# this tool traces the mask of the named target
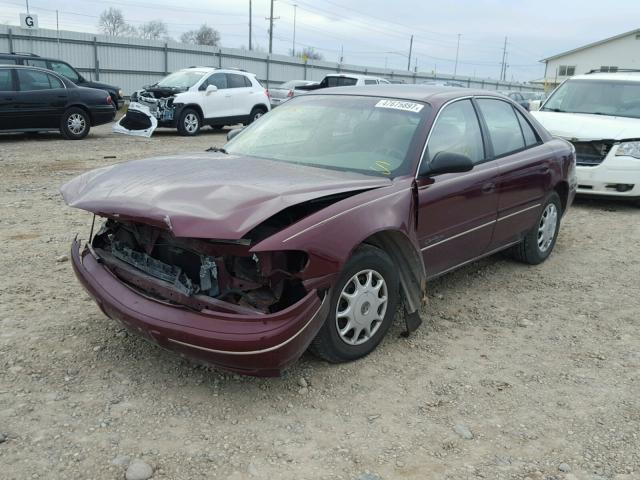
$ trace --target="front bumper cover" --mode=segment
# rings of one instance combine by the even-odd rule
[[[208,310],[196,311],[150,298],[123,283],[101,263],[87,247],[81,252],[80,242],[74,241],[71,249],[72,265],[78,279],[108,317],[119,321],[130,330],[165,348],[206,363],[240,373],[258,376],[276,376],[302,355],[324,322],[329,308],[328,293],[321,298],[316,290],[312,290],[300,301],[277,313],[260,315],[233,314]]]

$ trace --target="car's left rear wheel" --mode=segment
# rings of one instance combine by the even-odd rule
[[[363,245],[357,249],[346,265],[331,294],[330,312],[324,324],[311,345],[310,350],[320,357],[334,363],[350,361],[365,356],[375,349],[385,335],[393,320],[397,308],[399,279],[393,264],[386,252],[373,246]]]
[[[60,130],[63,135],[68,139],[75,140],[83,139],[88,135],[90,128],[90,118],[86,111],[76,107],[72,107],[65,111],[61,119]]]

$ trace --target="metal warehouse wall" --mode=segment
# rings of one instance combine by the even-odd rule
[[[327,73],[347,73],[366,74],[413,83],[431,79],[459,81],[470,87],[495,90],[539,91],[539,87],[485,79],[446,75],[435,75],[419,72],[415,74],[405,71],[398,72],[390,69],[341,64],[319,61],[306,62],[289,56],[273,55],[245,50],[189,45],[173,42],[152,41],[135,38],[123,38],[68,31],[59,31],[43,29],[30,30],[0,25],[0,52],[28,52],[43,56],[57,58],[68,62],[89,78],[120,86],[127,95],[143,86],[157,81],[170,72],[190,66],[207,66],[240,68],[254,73],[268,87],[293,79],[308,79],[320,81]]]

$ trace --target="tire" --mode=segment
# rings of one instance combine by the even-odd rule
[[[367,355],[375,349],[387,332],[393,321],[395,315],[399,297],[399,279],[392,261],[384,250],[368,245],[363,245],[357,249],[345,266],[336,284],[331,292],[329,315],[310,346],[310,351],[319,357],[333,363],[338,363],[352,361]],[[357,295],[352,301],[355,308],[353,318],[346,314],[349,310],[345,295]],[[366,329],[356,333],[364,325],[369,325],[369,335]],[[354,324],[349,330],[347,326],[350,321]],[[377,302],[386,296],[386,302]],[[358,293],[356,282],[362,290]]]
[[[202,125],[202,121],[197,111],[191,108],[185,108],[181,113],[178,120],[177,124],[177,128],[180,135],[185,136],[194,136],[198,134]]]
[[[562,213],[562,206],[560,198],[557,193],[553,192],[545,203],[534,227],[528,232],[523,241],[514,247],[512,251],[513,257],[521,262],[533,265],[539,264],[546,260],[551,253],[555,245],[559,230]],[[552,222],[554,222],[554,226],[551,228]]]
[[[72,140],[79,140],[85,138],[88,134],[90,130],[90,118],[87,112],[80,108],[72,107],[65,111],[62,116],[60,126],[60,131],[65,138]]]
[[[263,107],[255,106],[251,111],[249,117],[248,124],[250,124],[254,122],[260,118],[263,115],[267,113],[267,110]]]

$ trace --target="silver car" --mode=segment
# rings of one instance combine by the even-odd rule
[[[303,91],[296,91],[296,87],[314,85],[318,83],[318,82],[307,80],[291,80],[277,87],[278,88],[269,89],[271,100],[271,107],[277,106],[283,103],[289,99],[301,93],[307,93]]]

